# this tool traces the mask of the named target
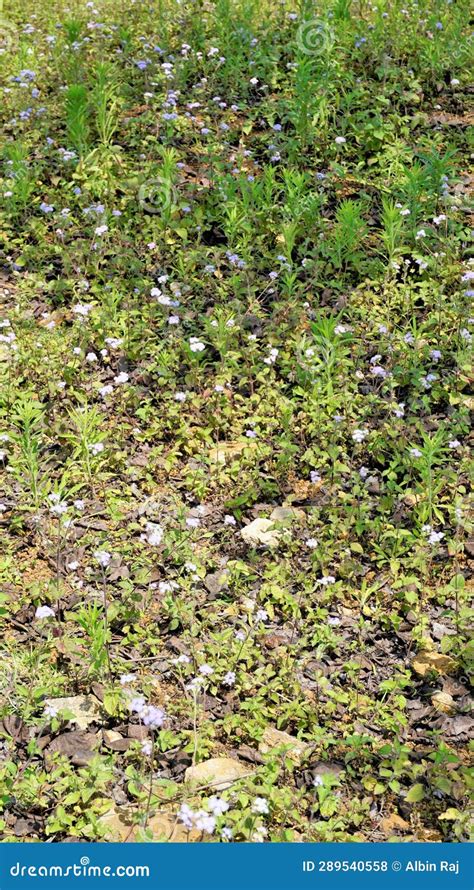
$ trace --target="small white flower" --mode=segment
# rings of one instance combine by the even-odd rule
[[[55,612],[51,607],[47,606],[40,606],[36,609],[35,616],[36,619],[41,620],[52,617],[55,617]]]
[[[127,383],[129,379],[129,375],[124,372],[120,372],[114,379],[114,384],[119,385]]]
[[[445,535],[441,532],[431,531],[428,538],[428,542],[433,545],[437,544],[438,543],[443,539]]]
[[[57,516],[62,516],[67,512],[68,506],[67,502],[63,501],[54,501],[49,509],[50,513]]]
[[[182,664],[187,664],[191,663],[191,661],[190,657],[184,654],[182,654],[175,659],[174,659],[173,663],[177,665]]]
[[[269,814],[269,808],[268,803],[266,799],[261,797],[257,797],[253,802],[251,809],[253,813],[258,814]]]
[[[146,522],[146,535],[142,537],[144,537],[147,542],[150,546],[160,546],[163,538],[163,529],[158,523]]]
[[[224,524],[227,525],[235,526],[236,525],[236,521],[235,517],[229,514],[226,514],[224,518]]]
[[[229,805],[226,801],[221,798],[216,796],[211,796],[207,802],[208,808],[213,815],[217,817],[228,811]]]
[[[318,543],[317,539],[313,538],[308,538],[306,541],[306,546],[311,549],[315,549],[318,545]]]
[[[337,136],[335,139],[335,143],[339,145],[345,144],[346,142],[346,141],[345,137],[341,136]]]
[[[84,304],[78,303],[73,306],[73,313],[83,317],[87,317],[92,309],[92,304]]]
[[[228,671],[223,678],[222,683],[227,686],[232,686],[235,684],[236,676],[235,672],[233,671]]]
[[[360,429],[356,429],[352,434],[352,439],[357,443],[361,443],[368,435],[368,430]]]
[[[189,340],[189,346],[191,351],[195,353],[202,352],[205,348],[205,344],[196,337],[191,337]]]
[[[193,827],[194,813],[191,809],[187,803],[183,803],[180,808],[178,815],[178,819],[189,829]]]
[[[258,843],[263,843],[265,838],[268,834],[268,831],[265,826],[258,826],[254,831],[252,835],[251,840]]]
[[[120,685],[125,686],[129,684],[134,682],[136,679],[136,675],[132,673],[127,673],[129,674],[124,674],[120,676]]]
[[[196,828],[209,834],[211,834],[214,832],[216,825],[216,819],[204,811],[200,810],[195,813],[194,818],[194,823]]]

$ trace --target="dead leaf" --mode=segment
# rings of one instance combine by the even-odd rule
[[[408,830],[410,826],[402,817],[395,813],[394,813],[384,818],[381,822],[381,828],[388,836],[394,832],[404,831]]]
[[[442,674],[451,673],[456,667],[456,662],[450,656],[435,652],[424,652],[417,655],[412,662],[412,669],[418,674],[423,677],[430,671],[436,671]]]

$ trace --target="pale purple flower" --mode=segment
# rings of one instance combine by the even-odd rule
[[[160,728],[164,722],[165,716],[164,712],[159,708],[152,705],[145,705],[140,713],[140,717],[144,725],[154,729]]]
[[[106,568],[109,564],[112,558],[110,553],[104,550],[95,551],[94,556],[99,565],[103,568]]]
[[[57,717],[57,716],[59,712],[57,708],[53,705],[49,704],[44,707],[44,716],[53,718]]]

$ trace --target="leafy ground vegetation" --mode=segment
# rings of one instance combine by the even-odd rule
[[[2,81],[0,416],[1,515],[0,824],[3,840],[146,840],[221,841],[466,840],[468,828],[470,706],[469,451],[472,264],[469,249],[469,57],[472,46],[467,3],[433,0],[292,5],[261,0],[26,2],[5,7],[0,21]]]

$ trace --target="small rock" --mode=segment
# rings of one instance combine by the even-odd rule
[[[69,757],[74,765],[79,766],[85,766],[91,760],[94,755],[94,749],[98,748],[99,740],[97,735],[79,730],[60,734],[49,744],[44,753],[46,759],[57,752],[62,755]]]
[[[28,736],[27,728],[20,717],[13,715],[8,715],[3,718],[3,720],[0,726],[0,733],[2,730],[16,741],[25,741]]]
[[[113,730],[104,730],[102,734],[104,743],[108,745],[118,740],[123,739],[120,733]]]
[[[14,826],[14,835],[17,837],[30,837],[34,834],[36,834],[41,827],[41,823],[38,822],[32,819],[24,818],[18,818]]]
[[[261,518],[257,518],[241,530],[241,535],[245,542],[253,547],[260,546],[277,547],[280,541],[282,536],[281,531],[276,530],[273,520]]]
[[[131,739],[136,739],[141,741],[146,740],[149,736],[148,730],[145,726],[139,725],[129,724],[127,731],[128,737]]]
[[[105,839],[109,841],[134,842],[141,825],[135,820],[139,812],[129,807],[125,808],[114,807],[98,819],[100,825],[105,829]],[[189,831],[174,818],[172,814],[161,813],[151,817],[148,821],[147,829],[152,831],[154,841],[164,840],[169,842],[182,843],[199,840],[202,832],[194,829]]]
[[[237,753],[239,757],[252,763],[261,764],[265,763],[263,759],[257,750],[248,745],[242,745],[237,749]]]
[[[333,762],[327,761],[329,762],[319,762],[315,764],[311,767],[314,777],[322,777],[330,774],[337,777],[340,773],[344,771],[344,767],[340,764]]]
[[[456,706],[453,697],[448,693],[440,691],[432,695],[431,701],[436,710],[448,714],[452,714],[456,712]]]
[[[212,786],[213,789],[221,791],[227,789],[237,780],[249,775],[252,771],[248,766],[243,764],[236,760],[226,757],[217,757],[208,760],[194,766],[188,767],[185,773],[185,782],[201,785]]]
[[[112,750],[119,751],[124,751],[128,749],[133,742],[133,740],[129,738],[125,738],[118,732],[109,730],[105,730],[102,734],[104,744]]]
[[[98,700],[95,696],[87,695],[79,695],[77,696],[46,699],[43,705],[55,708],[60,715],[63,712],[68,712],[70,722],[75,723],[81,730],[85,730],[91,724],[95,722],[100,722],[101,717],[100,704]]]
[[[306,519],[306,515],[303,510],[287,506],[277,506],[272,511],[270,515],[270,520],[277,522],[283,522],[288,523],[294,521],[301,521]]]
[[[227,585],[229,574],[226,570],[209,574],[204,579],[204,585],[211,595],[218,595]]]
[[[438,622],[434,621],[432,625],[432,634],[435,639],[440,640],[447,635],[455,635],[456,632],[454,628],[450,628],[443,624]]]
[[[310,745],[285,732],[272,727],[267,727],[264,732],[261,740],[259,744],[259,749],[260,753],[265,754],[273,750],[282,746],[288,746],[288,750],[285,755],[294,762],[299,764],[307,753],[312,749]]]

